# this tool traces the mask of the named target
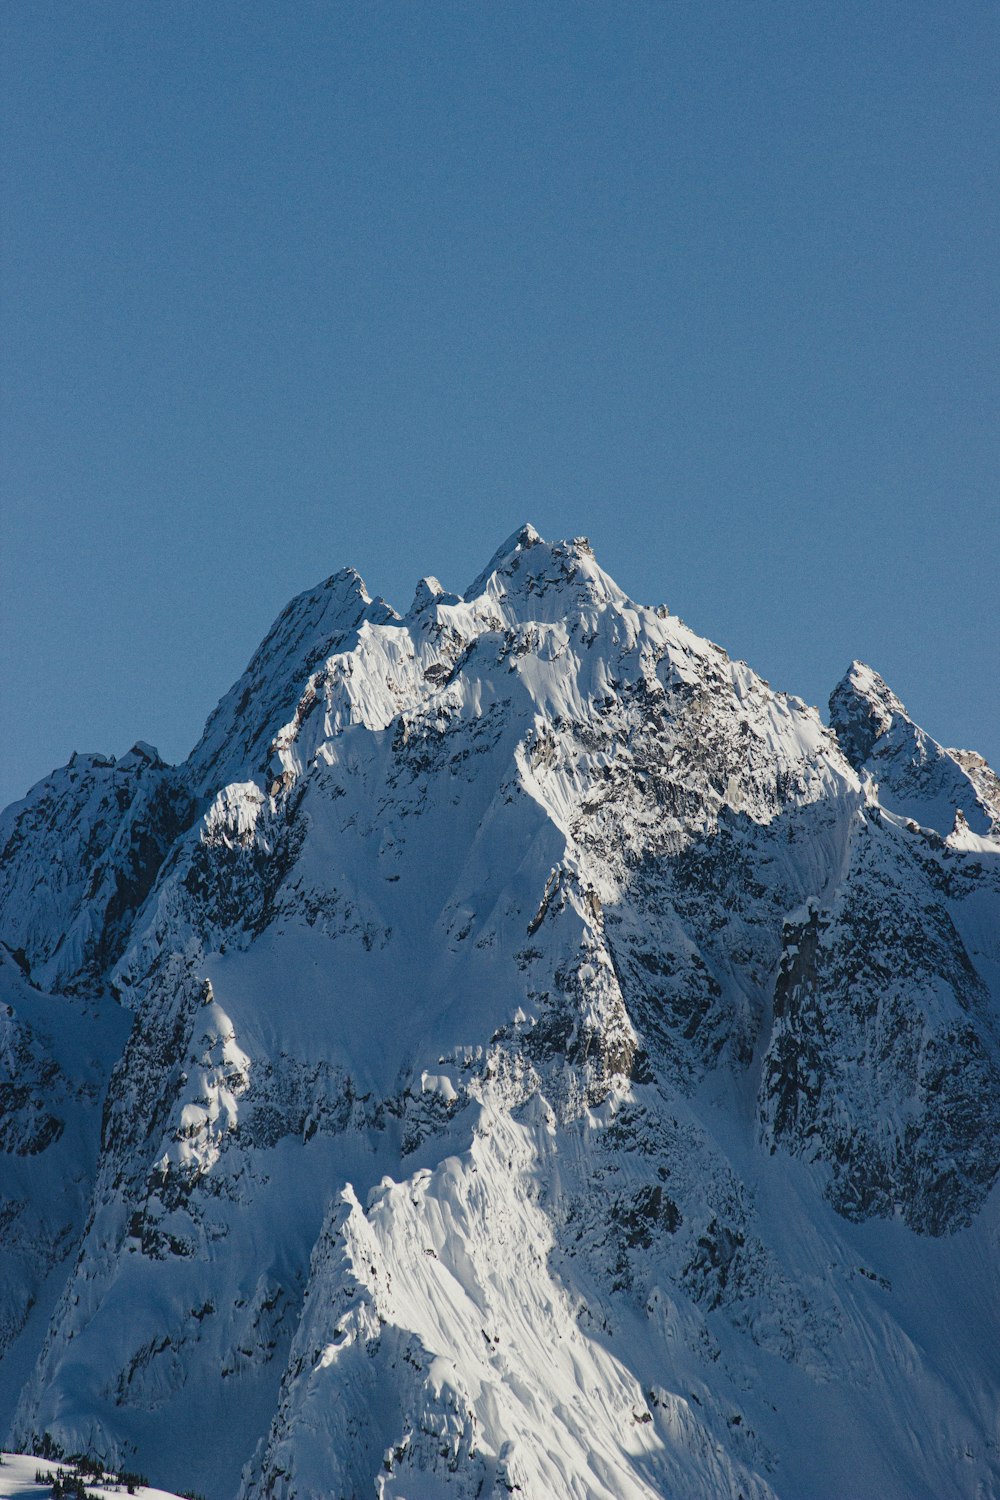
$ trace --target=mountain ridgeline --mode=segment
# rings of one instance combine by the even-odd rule
[[[830,698],[830,724],[658,608],[637,606],[601,571],[584,539],[547,544],[528,526],[509,538],[463,596],[425,578],[402,618],[347,569],[292,601],[217,709],[187,763],[171,768],[142,742],[121,759],[79,754],[0,817],[0,1398],[9,1447],[53,1457],[85,1451],[172,1489],[192,1480],[212,1500],[317,1500],[321,1497],[670,1500],[935,1500],[1000,1493],[997,1261],[1000,1233],[1000,782],[980,756],[934,743],[875,672],[856,661]]]

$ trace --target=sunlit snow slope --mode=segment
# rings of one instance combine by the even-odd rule
[[[997,1269],[1000,1150],[1000,784],[982,760],[932,742],[874,672],[856,662],[831,699],[831,726],[667,614],[633,604],[598,566],[584,540],[546,544],[528,526],[509,539],[463,596],[424,579],[402,618],[346,570],[293,601],[216,711],[186,766],[169,769],[144,745],[120,762],[78,756],[0,820],[1,951],[0,1082],[0,1375],[14,1447],[95,1454],[218,1500],[366,1496],[720,1500],[978,1497],[1000,1490]]]

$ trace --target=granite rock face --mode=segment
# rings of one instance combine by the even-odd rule
[[[332,1496],[706,1497],[979,1496],[998,1484],[995,1248],[1000,1128],[1000,848],[993,772],[976,755],[937,747],[872,671],[855,663],[831,700],[831,726],[667,614],[629,601],[580,540],[548,544],[527,526],[506,542],[463,596],[425,578],[401,617],[347,570],[292,601],[178,769],[141,746],[120,762],[77,756],[1,821],[0,1212],[11,1226],[0,1255],[0,1377],[15,1446],[95,1452],[168,1484],[193,1475],[211,1500]]]

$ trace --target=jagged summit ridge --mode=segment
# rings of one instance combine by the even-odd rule
[[[412,620],[438,611],[432,623],[424,619],[424,632],[468,642],[484,631],[516,628],[520,622],[550,615],[555,619],[574,605],[564,592],[571,588],[595,606],[627,603],[625,596],[596,564],[586,538],[550,545],[527,523],[511,534],[463,596],[446,592],[435,578],[419,581],[411,608],[403,619],[382,599],[372,600],[357,570],[346,568],[293,600],[277,619],[243,675],[212,714],[187,766],[204,793],[249,770],[267,779],[287,771],[280,749],[289,739],[288,723],[310,713],[317,693],[330,686],[336,669],[323,670],[335,656],[350,660],[366,627],[395,627],[380,637],[396,673],[406,675],[407,648],[400,643]],[[379,717],[374,702],[355,711]],[[391,712],[398,703],[394,694],[380,711]]]
[[[999,1377],[983,1332],[997,1312],[988,1251],[997,1230],[1000,845],[897,807],[894,791],[934,757],[897,698],[860,666],[837,694],[833,728],[665,612],[633,603],[599,567],[584,540],[549,543],[521,527],[462,596],[426,577],[402,617],[346,570],[292,600],[218,709],[186,766],[74,766],[4,824],[2,936],[19,934],[0,970],[9,1006],[0,1212],[19,1238],[0,1255],[11,1436],[21,1446],[84,1447],[221,1500],[342,1494],[638,1497],[969,1496],[998,1482],[991,1428]],[[49,1019],[70,1008],[88,1042],[89,1074],[55,1046]],[[59,1228],[44,1207],[73,1140],[73,1188]],[[142,882],[118,881],[141,853]]]
[[[480,663],[494,665],[498,650],[509,665],[525,656],[547,661],[567,645],[573,631],[596,637],[601,630],[632,629],[621,618],[629,602],[597,566],[584,542],[546,544],[530,529],[521,529],[464,597],[418,590],[417,607],[407,617],[365,622],[343,652],[330,656],[310,679],[291,721],[274,737],[275,773],[295,775],[345,726],[361,722],[371,729],[385,727],[400,713],[413,712],[433,698],[446,704],[450,685],[459,692],[458,671],[469,677]]]

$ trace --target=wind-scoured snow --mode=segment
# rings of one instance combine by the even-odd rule
[[[22,1319],[17,1358],[37,1357],[10,1426],[16,1446],[85,1451],[219,1500],[370,1495],[837,1500],[846,1495],[979,1499],[1000,1483],[995,1268],[1000,1127],[1000,863],[986,763],[928,740],[877,675],[856,664],[833,696],[832,727],[659,608],[635,605],[600,568],[584,539],[548,544],[529,526],[511,535],[463,596],[426,577],[401,617],[345,571],[292,602],[216,712],[186,767],[155,769],[171,798],[152,812],[125,776],[112,818],[102,788],[113,766],[57,774],[4,816],[14,1025],[33,1025],[32,1005],[89,1006],[87,1025],[133,1024],[95,1047],[88,1097],[103,1096],[100,1144],[82,1149],[64,1257],[48,1276],[44,1320]],[[55,1176],[77,1069],[48,1074],[41,1063],[36,1106],[14,1094],[9,1112],[29,1175],[0,1177],[28,1238]],[[53,852],[83,848],[95,874],[52,881]],[[44,1140],[46,1110],[65,1127]]]

